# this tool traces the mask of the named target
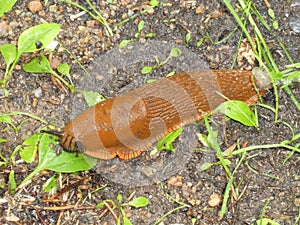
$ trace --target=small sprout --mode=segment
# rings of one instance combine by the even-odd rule
[[[127,46],[131,41],[132,40],[122,40],[119,45],[119,48],[123,48]]]
[[[157,0],[150,0],[149,5],[152,6],[159,6],[160,4],[161,3]]]
[[[189,46],[191,37],[191,32],[188,32],[186,35],[185,39],[186,45],[187,46]]]
[[[57,180],[56,177],[57,176],[53,176],[49,178],[43,185],[43,189],[44,191],[49,193],[51,192],[55,192],[58,188],[56,180]]]
[[[143,20],[141,20],[138,25],[138,33],[141,33],[142,29],[143,30],[145,23],[145,21]]]
[[[152,38],[156,36],[156,34],[151,32],[149,33],[148,33],[144,36],[147,38]]]
[[[8,183],[9,181],[9,186],[10,194],[14,194],[15,192],[16,187],[16,183],[14,175],[14,170],[11,170],[9,174],[9,178]]]
[[[171,132],[164,137],[158,141],[156,147],[158,151],[163,150],[165,150],[164,149],[168,151],[175,152],[175,150],[173,146],[173,142],[177,139],[182,132],[183,130],[183,128],[180,128],[176,130],[172,132]]]
[[[127,206],[132,206],[136,208],[144,207],[148,205],[149,204],[149,200],[145,197],[141,196],[139,197],[138,197],[128,202],[129,203],[121,204],[124,206],[129,205]]]
[[[148,74],[152,72],[153,68],[152,66],[145,66],[146,67],[143,67],[141,72],[143,73],[141,74]]]
[[[181,50],[178,48],[172,48],[170,53],[170,57],[174,57],[174,58],[178,57],[182,54],[182,50]]]
[[[200,38],[196,45],[198,47],[200,47],[206,38],[207,37],[203,37],[201,38]]]

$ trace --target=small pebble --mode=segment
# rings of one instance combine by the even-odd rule
[[[27,5],[28,9],[33,13],[35,13],[42,10],[43,8],[43,7],[40,1],[38,0],[32,0],[34,1],[30,1]]]
[[[0,37],[4,37],[8,36],[9,32],[11,29],[10,25],[7,25],[9,24],[5,21],[2,21],[0,24]]]
[[[42,95],[42,91],[41,87],[38,88],[33,91],[33,93],[36,98],[40,98]]]
[[[212,207],[216,207],[219,206],[222,200],[222,198],[219,194],[213,193],[210,197],[209,202],[208,200],[208,205]]]
[[[292,17],[291,18],[289,21],[289,25],[293,32],[298,33],[300,33],[300,18],[296,16]]]
[[[204,7],[204,5],[202,4],[196,8],[196,14],[203,14],[205,10]]]

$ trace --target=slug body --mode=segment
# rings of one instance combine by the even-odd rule
[[[117,156],[122,159],[128,159],[136,157],[139,155],[156,141],[168,133],[186,124],[202,119],[204,115],[209,113],[220,104],[225,101],[224,96],[233,100],[239,100],[251,104],[257,101],[257,92],[253,86],[252,71],[228,70],[224,70],[211,70],[195,71],[187,73],[182,73],[165,78],[133,90],[123,95],[108,99],[83,112],[76,118],[68,123],[64,128],[61,139],[61,144],[64,149],[68,151],[78,151],[99,159],[110,159]]]

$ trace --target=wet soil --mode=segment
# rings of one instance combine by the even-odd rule
[[[269,218],[281,224],[296,224],[297,216],[299,224],[300,192],[299,154],[295,153],[285,162],[291,152],[287,149],[277,148],[259,149],[247,152],[234,175],[234,190],[230,195],[225,216],[219,220],[220,205],[212,207],[208,202],[213,193],[222,197],[228,181],[228,176],[220,165],[216,165],[205,171],[200,171],[200,166],[208,162],[217,162],[216,152],[209,149],[205,152],[194,149],[204,147],[196,140],[192,139],[196,131],[207,134],[203,120],[185,129],[186,134],[175,143],[177,153],[163,153],[151,161],[158,168],[157,177],[144,177],[144,162],[149,151],[140,157],[129,162],[116,160],[108,162],[101,161],[96,168],[76,174],[62,174],[60,178],[61,182],[61,190],[57,193],[55,201],[49,201],[54,196],[43,191],[43,185],[54,172],[46,171],[34,178],[26,187],[11,196],[8,190],[8,173],[13,168],[17,185],[35,168],[36,164],[25,164],[18,156],[14,164],[0,168],[0,183],[5,186],[0,191],[0,224],[118,224],[112,214],[103,208],[96,210],[95,205],[106,199],[116,200],[118,194],[123,195],[123,203],[137,196],[146,196],[151,203],[146,207],[137,209],[129,206],[123,207],[132,224],[155,224],[164,215],[171,211],[159,224],[193,224],[193,217],[197,224],[254,224],[261,214],[266,204],[264,217]],[[222,1],[162,1],[166,5],[155,8],[150,12],[139,16],[113,29],[114,37],[109,37],[107,30],[87,14],[72,18],[80,12],[78,8],[59,1],[50,1],[40,12],[32,13],[27,8],[28,1],[19,1],[12,10],[0,19],[1,24],[0,45],[7,43],[16,44],[19,34],[29,27],[46,22],[60,23],[61,29],[57,39],[63,47],[69,50],[83,66],[89,70],[92,76],[88,78],[74,59],[65,51],[58,50],[52,55],[58,62],[70,64],[72,77],[78,89],[98,91],[106,97],[110,97],[121,94],[142,85],[149,80],[161,78],[171,71],[177,72],[208,68],[215,69],[230,68],[235,57],[241,32],[238,28],[226,41],[215,44],[237,27],[236,22]],[[7,113],[17,111],[30,113],[40,117],[60,129],[70,120],[87,107],[81,94],[65,92],[55,84],[48,74],[26,74],[20,67],[31,55],[24,54],[7,85],[10,94],[7,99],[0,93],[0,111]],[[212,117],[213,128],[219,131],[219,139],[223,151],[235,143],[250,146],[273,144],[292,139],[292,133],[299,134],[299,112],[289,97],[283,90],[279,90],[279,123],[274,123],[275,117],[273,112],[263,107],[258,107],[259,129],[244,126],[237,122],[217,116]],[[270,1],[279,23],[279,29],[271,32],[264,31],[268,46],[281,70],[289,63],[275,39],[280,39],[285,45],[295,62],[300,62],[300,36],[290,26],[290,18],[299,16],[299,8],[296,1]],[[0,144],[1,154],[8,159],[15,147],[19,145],[28,137],[43,127],[41,122],[31,119],[23,123],[25,116],[15,116],[13,122],[17,125],[22,124],[17,133],[1,122],[1,138],[6,138],[9,142]],[[145,9],[146,1],[115,1],[111,4],[106,1],[92,1],[111,25]],[[182,56],[169,60],[167,64],[146,75],[141,74],[142,66],[156,64],[155,56],[162,62],[174,46],[184,51]],[[261,1],[253,1],[254,5],[269,24],[273,23],[267,13],[268,7]],[[269,90],[263,97],[263,103],[275,107],[275,95],[273,90]],[[123,40],[133,40],[127,54],[120,53],[118,45]],[[300,85],[296,83],[290,87],[293,93],[300,102]],[[228,159],[232,162],[229,167],[232,172],[241,159],[240,155]],[[161,173],[160,163],[172,162],[172,168],[165,173]],[[137,35],[137,25],[141,20],[145,20],[145,26],[141,33]],[[209,35],[212,41],[207,39],[198,47],[197,43],[204,35]],[[1,75],[5,70],[4,61],[1,57]],[[191,40],[186,45],[186,36],[191,31]],[[120,166],[119,170],[111,171],[110,167],[116,165]],[[149,32],[155,33],[155,37],[151,38],[146,37]],[[84,1],[78,1],[81,5],[88,8]],[[104,189],[92,193],[98,186]]]

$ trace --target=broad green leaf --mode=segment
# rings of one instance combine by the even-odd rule
[[[56,176],[52,176],[44,183],[43,188],[44,191],[49,193],[50,192],[56,191],[58,188],[56,180],[57,180]]]
[[[11,9],[17,1],[18,0],[0,0],[0,16],[1,18],[4,14],[5,13],[9,11],[10,9],[11,11]]]
[[[24,31],[20,36],[18,40],[18,55],[20,55],[25,52],[32,52],[43,49],[44,48],[52,42],[58,34],[60,29],[60,28],[59,24],[54,23],[51,23],[47,24],[41,24],[30,28]],[[42,47],[38,49],[36,45],[37,40],[38,41],[42,43]]]
[[[71,153],[63,151],[60,155],[56,154],[53,148],[49,147],[54,144],[55,146],[56,142],[53,138],[50,138],[48,134],[44,134],[40,140],[39,149],[39,162],[38,166],[40,170],[47,169],[57,172],[61,172],[68,173],[87,170],[92,168],[97,163],[97,159],[87,156],[83,154],[79,154],[75,153]]]
[[[182,54],[182,50],[181,50],[178,48],[172,48],[170,54],[171,57],[177,57],[181,55]]]
[[[87,103],[89,107],[93,106],[98,103],[105,100],[105,97],[96,92],[83,91],[83,93],[85,100]]]
[[[123,48],[127,46],[131,41],[132,40],[122,40],[119,45],[119,48]]]
[[[34,160],[38,149],[38,145],[41,137],[41,134],[40,133],[36,133],[26,139],[22,144],[22,146],[20,152],[20,157],[27,163],[32,163]]]
[[[49,73],[53,74],[54,72],[52,69],[48,60],[44,55],[40,55],[40,57],[35,57],[28,63],[23,65],[23,69],[27,72],[34,73]]]
[[[56,141],[53,135],[43,134],[41,138],[38,146],[39,156],[39,161],[38,165],[33,172],[24,179],[21,184],[25,183],[33,177],[42,170],[46,169],[51,170],[57,172],[61,172],[68,173],[87,170],[91,168],[97,164],[97,159],[92,158],[84,155],[80,153],[80,154],[74,153],[69,153],[64,151],[59,155],[56,154],[52,146],[56,145]]]
[[[17,49],[15,45],[11,44],[5,44],[0,47],[0,51],[2,55],[5,60],[7,67],[8,67],[13,63],[16,58],[17,54]]]
[[[9,178],[8,183],[9,181],[9,186],[10,194],[14,194],[15,192],[16,187],[16,183],[14,175],[14,170],[11,170],[9,174]]]
[[[164,149],[167,150],[174,152],[175,152],[175,150],[173,146],[173,143],[180,134],[182,133],[183,129],[184,128],[180,128],[176,130],[172,132],[171,132],[164,137],[158,141],[156,147],[159,151]]]
[[[230,100],[223,103],[219,106],[217,107],[216,111],[220,112],[224,114],[230,118],[239,122],[247,126],[254,126],[256,127],[258,123],[256,118],[254,112],[250,110],[249,106],[245,103],[241,101],[235,100]]]
[[[142,69],[141,73],[143,74],[147,74],[152,72],[153,68],[152,66],[144,66]]]
[[[145,197],[141,196],[139,197],[138,197],[132,200],[127,203],[123,204],[124,205],[132,206],[136,208],[144,207],[148,205],[149,204],[149,200]]]

